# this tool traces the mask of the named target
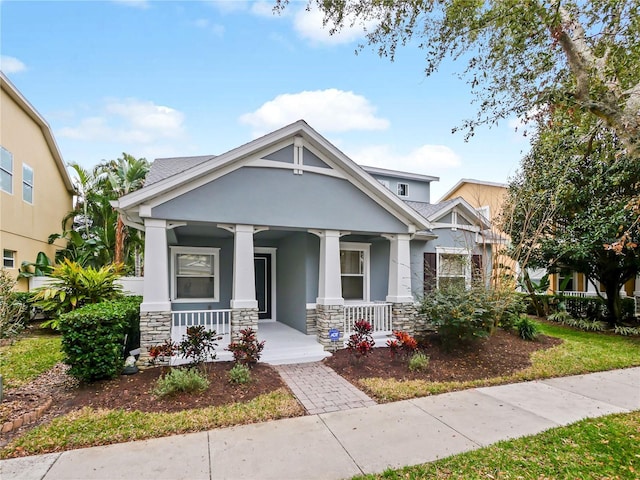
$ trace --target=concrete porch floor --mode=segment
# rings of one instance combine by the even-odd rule
[[[274,321],[261,321],[258,325],[258,341],[265,341],[265,345],[260,362],[274,365],[303,363],[319,361],[326,357],[330,356],[317,341],[316,335],[307,335],[280,322]],[[232,354],[224,350],[222,344],[217,350],[217,360],[228,361],[233,359]]]

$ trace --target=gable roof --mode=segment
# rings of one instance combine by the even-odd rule
[[[231,150],[218,156],[180,157],[172,159],[161,159],[151,179],[143,188],[122,197],[112,204],[120,211],[135,212],[141,205],[158,204],[185,193],[211,181],[217,175],[228,173],[242,166],[242,161],[268,148],[281,147],[294,143],[294,137],[301,137],[305,145],[311,147],[320,152],[344,174],[347,180],[403,222],[417,230],[427,230],[431,228],[430,223],[421,215],[407,205],[337,148],[313,129],[304,120],[300,120]]]
[[[75,189],[72,182],[50,127],[48,123],[2,72],[0,70],[0,87],[40,128],[53,158],[60,173],[65,186],[69,192],[75,193]]]
[[[411,179],[421,181],[429,182],[434,181],[438,181],[439,177],[396,170],[387,169],[378,167],[366,166],[362,165],[361,167],[369,174],[375,174],[382,175],[395,178],[406,179]]]
[[[417,211],[427,219],[430,223],[436,223],[439,218],[456,208],[466,212],[469,220],[479,220],[481,229],[489,229],[491,226],[486,218],[479,214],[477,210],[461,197],[457,197],[452,199],[432,204],[422,202],[406,201],[408,205]]]
[[[440,198],[439,202],[443,201],[450,198],[462,185],[467,184],[472,184],[484,186],[494,187],[507,188],[507,184],[503,183],[487,181],[480,180],[474,179],[462,178],[449,190]]]

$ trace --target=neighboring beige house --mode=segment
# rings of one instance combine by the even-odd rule
[[[499,253],[504,246],[506,238],[496,225],[501,214],[507,191],[507,184],[463,178],[439,199],[438,203],[461,197],[477,211],[479,216],[484,217],[491,226],[491,238],[487,238],[487,243],[491,244],[494,252],[492,270],[492,281],[496,281],[501,275],[516,276],[517,271],[516,263],[510,258]]]
[[[16,278],[23,261],[35,261],[38,252],[43,251],[53,260],[57,249],[65,248],[64,240],[49,246],[47,241],[50,234],[60,232],[62,219],[72,208],[74,189],[50,127],[46,121],[7,78],[4,74],[0,72],[0,249],[3,257],[2,266]],[[26,291],[28,287],[26,280],[20,280],[17,289]]]

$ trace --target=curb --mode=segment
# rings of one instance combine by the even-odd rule
[[[52,398],[47,396],[44,403],[34,410],[25,413],[19,416],[18,418],[5,422],[0,430],[0,433],[7,433],[26,425],[36,422],[52,404]]]

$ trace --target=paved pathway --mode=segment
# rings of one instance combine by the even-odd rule
[[[323,364],[318,362],[274,366],[278,371],[293,393],[302,404],[308,413],[313,415],[376,405],[376,402],[331,369]]]
[[[342,479],[363,473],[378,473],[386,469],[428,462],[506,439],[537,433],[550,428],[575,422],[583,418],[640,409],[640,367],[578,376],[474,389],[378,405],[195,433],[0,461],[0,479],[5,480],[120,480],[164,478],[192,480],[237,479],[263,480]]]

